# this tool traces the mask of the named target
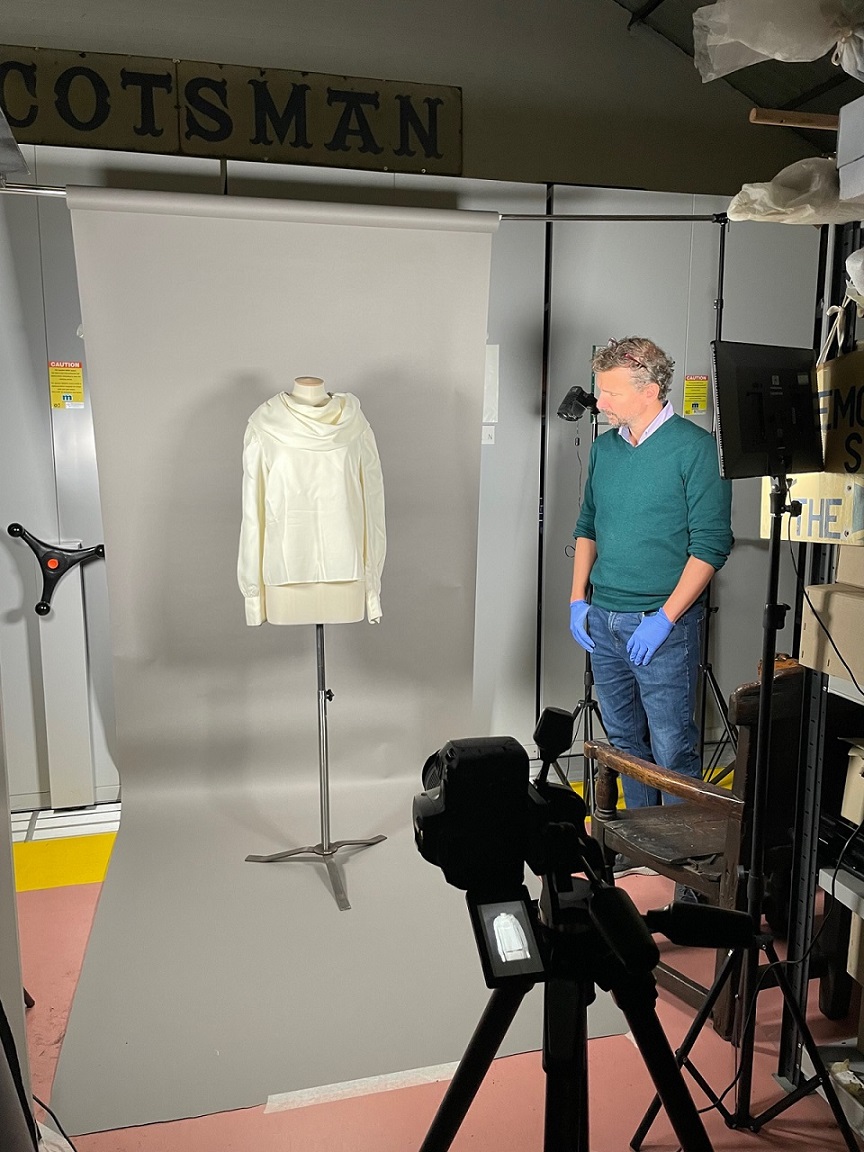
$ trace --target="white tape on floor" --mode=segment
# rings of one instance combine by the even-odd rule
[[[372,1077],[310,1089],[271,1095],[268,1099],[264,1109],[265,1113],[295,1109],[383,1092],[451,1079],[459,1065],[455,1062],[391,1074]]]

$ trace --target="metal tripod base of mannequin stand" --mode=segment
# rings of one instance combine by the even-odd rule
[[[337,852],[342,848],[351,847],[361,848],[371,846],[386,840],[386,836],[378,835],[368,839],[336,841],[327,846],[322,843],[267,855],[247,855],[246,861],[267,863],[282,861],[297,857],[306,856],[323,860],[339,910],[350,910],[351,907],[341,875],[334,859]]]
[[[386,836],[380,835],[365,839],[345,839],[334,842],[330,840],[329,815],[329,761],[327,719],[327,704],[333,697],[333,692],[326,687],[324,644],[324,625],[318,624],[316,628],[318,687],[319,771],[321,832],[321,840],[317,844],[264,855],[248,855],[245,861],[266,863],[305,858],[324,861],[336,903],[340,911],[350,910],[351,906],[342,878],[334,858],[342,848],[366,848],[386,840]]]

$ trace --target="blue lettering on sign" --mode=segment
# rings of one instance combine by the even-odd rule
[[[806,538],[818,537],[826,539],[842,540],[842,533],[832,526],[836,525],[843,500],[836,498],[801,498],[802,508],[802,516],[797,519],[796,536]]]

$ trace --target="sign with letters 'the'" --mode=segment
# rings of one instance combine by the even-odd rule
[[[864,350],[857,350],[821,364],[816,367],[816,397],[825,454],[825,472],[790,477],[790,498],[802,504],[802,515],[791,519],[788,530],[792,540],[822,543],[864,544]],[[767,479],[763,483],[761,536],[770,537],[770,484]]]
[[[461,88],[216,64],[3,46],[0,50],[0,104],[18,144],[39,144],[405,172],[461,175]]]

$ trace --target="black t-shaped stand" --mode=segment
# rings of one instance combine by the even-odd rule
[[[50,545],[35,537],[18,523],[11,523],[7,530],[10,536],[22,538],[29,546],[34,553],[39,563],[43,579],[43,585],[41,599],[35,606],[35,613],[44,616],[50,611],[53,592],[60,579],[75,565],[86,563],[94,559],[104,557],[105,553],[104,545],[100,544],[90,548],[73,549]]]

